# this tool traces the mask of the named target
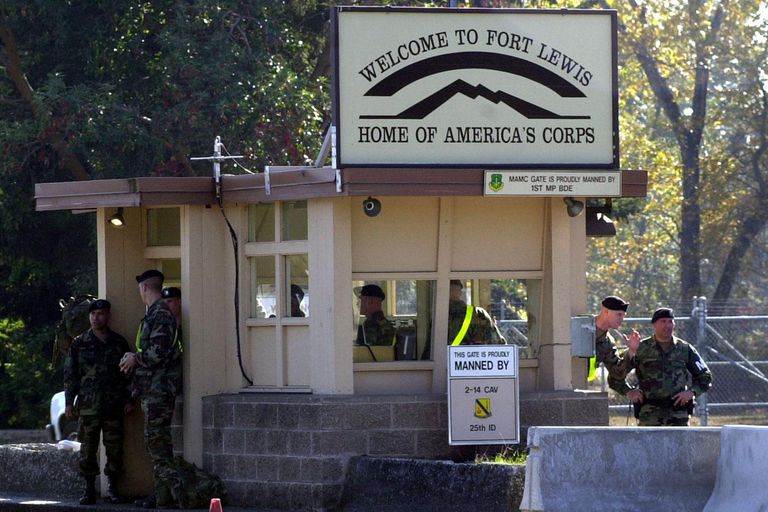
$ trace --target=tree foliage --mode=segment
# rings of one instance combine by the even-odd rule
[[[617,291],[653,306],[672,301],[687,302],[695,295],[708,295],[713,313],[723,312],[726,302],[751,297],[764,282],[751,272],[751,265],[763,268],[762,244],[755,244],[764,234],[766,221],[765,182],[767,170],[764,145],[766,135],[765,82],[766,23],[763,1],[739,2],[683,0],[672,2],[651,1],[602,3],[618,9],[620,28],[620,109],[624,167],[648,169],[651,190],[642,214],[627,220],[616,242],[602,240],[592,243],[591,256],[606,265],[594,269],[596,276],[610,272],[617,278]],[[618,258],[611,263],[611,253],[644,255],[640,258]],[[636,288],[639,283],[632,275],[646,281],[642,288]]]
[[[21,320],[2,319],[0,323],[0,394],[3,398],[0,402],[0,428],[24,428],[43,427],[46,421],[46,415],[40,411],[46,411],[51,395],[59,389],[57,383],[61,378],[61,372],[56,372],[51,366],[51,345],[48,334],[45,330],[27,328]]]

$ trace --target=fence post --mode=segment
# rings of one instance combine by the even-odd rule
[[[694,306],[691,316],[696,319],[696,346],[702,358],[706,360],[705,356],[706,352],[706,324],[707,310],[706,297],[694,297]],[[699,398],[699,402],[697,406],[701,426],[707,426],[708,422],[708,414],[707,393],[703,393]]]

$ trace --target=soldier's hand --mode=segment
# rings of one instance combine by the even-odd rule
[[[65,408],[65,415],[67,418],[71,418],[75,416],[76,416],[76,414],[73,406],[68,404]]]
[[[628,337],[625,336],[625,342],[628,348],[628,354],[630,358],[634,358],[639,347],[640,343],[640,336],[637,330],[633,329],[631,335]]]
[[[674,401],[674,405],[679,406],[685,405],[692,400],[694,396],[694,392],[690,390],[686,390],[680,392],[676,394],[672,397]]]
[[[136,364],[136,355],[131,352],[126,352],[120,362],[119,367],[122,372],[127,374],[133,369]]]
[[[124,409],[124,415],[128,415],[132,414],[135,410],[136,408],[134,404],[130,401],[125,404]]]
[[[629,400],[634,403],[643,403],[644,397],[643,392],[638,389],[634,389],[629,391],[626,395]]]

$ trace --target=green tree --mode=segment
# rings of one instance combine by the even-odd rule
[[[0,402],[0,428],[24,428],[43,427],[46,421],[46,415],[40,412],[46,410],[51,396],[58,388],[48,376],[54,373],[60,381],[62,374],[54,372],[50,365],[50,343],[46,332],[27,328],[21,320],[2,319],[0,323],[0,394],[3,398]]]

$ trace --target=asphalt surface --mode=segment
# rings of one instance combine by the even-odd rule
[[[61,499],[49,496],[38,496],[9,493],[0,491],[0,512],[22,511],[49,512],[137,512],[147,510],[136,506],[132,502],[114,505],[99,499],[95,505],[80,505],[77,498],[67,498]],[[224,505],[221,512],[277,512],[270,509],[234,507]],[[188,510],[209,510],[205,509],[185,509]]]

